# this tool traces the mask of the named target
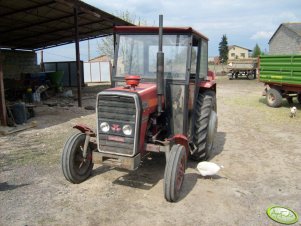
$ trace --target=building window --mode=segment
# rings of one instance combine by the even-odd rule
[[[245,53],[241,53],[240,56],[243,58],[245,58]]]
[[[235,53],[231,53],[231,57],[235,57]]]

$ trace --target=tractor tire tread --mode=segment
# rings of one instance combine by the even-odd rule
[[[201,160],[205,160],[208,156],[208,150],[206,150],[206,140],[208,131],[207,130],[212,109],[216,111],[216,99],[215,92],[210,90],[207,90],[207,91],[200,93],[196,104],[196,117],[194,135],[193,139],[197,149],[191,156],[191,158],[198,161]]]
[[[93,165],[92,161],[84,175],[77,175],[75,171],[74,173],[73,167],[71,162],[71,158],[73,154],[76,143],[77,142],[79,142],[79,139],[84,139],[81,137],[86,135],[85,134],[81,132],[72,135],[66,142],[63,149],[61,160],[61,165],[63,173],[63,174],[68,181],[72,183],[76,184],[80,183],[89,177],[92,171]]]
[[[173,146],[170,152],[169,158],[167,160],[166,166],[164,174],[164,195],[166,200],[170,202],[174,202],[177,201],[179,195],[176,186],[177,175],[179,161],[181,160],[182,156],[187,154],[186,153],[185,148],[181,145],[178,144]],[[186,165],[185,163],[185,167],[186,169]]]

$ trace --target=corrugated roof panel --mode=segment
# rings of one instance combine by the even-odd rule
[[[47,0],[43,1],[29,0],[25,0],[21,1],[17,0],[11,0],[9,1],[0,1],[0,6],[1,10],[0,15],[0,48],[29,49],[38,49],[51,47],[74,42],[75,38],[74,15],[74,7],[78,7],[78,23],[80,40],[107,35],[113,32],[113,27],[116,25],[126,26],[131,24],[121,19],[80,1],[72,0]]]

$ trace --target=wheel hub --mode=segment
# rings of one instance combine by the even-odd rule
[[[185,157],[184,155],[179,163],[179,166],[177,175],[176,188],[178,190],[180,190],[181,186],[183,182],[185,171]]]

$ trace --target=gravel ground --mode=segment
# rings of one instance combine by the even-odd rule
[[[166,203],[163,194],[163,179],[165,160],[163,155],[153,155],[146,159],[138,170],[131,172],[120,170],[95,164],[92,176],[85,182],[75,185],[66,181],[61,171],[60,164],[61,151],[65,141],[75,131],[71,127],[77,123],[84,123],[95,128],[95,113],[83,108],[59,106],[52,107],[42,106],[36,109],[38,127],[15,134],[0,137],[0,225],[143,225],[274,225],[278,225],[268,218],[265,212],[270,205],[277,204],[290,207],[301,215],[301,163],[301,110],[301,106],[295,102],[299,111],[296,118],[289,118],[289,105],[284,101],[284,107],[274,109],[266,106],[265,100],[261,95],[264,85],[255,80],[229,80],[225,77],[218,77],[218,88],[217,97],[219,124],[214,150],[216,154],[211,161],[225,166],[214,179],[205,179],[197,174],[195,162],[189,162],[180,199],[177,203]],[[96,87],[84,97],[84,105],[94,105]]]

